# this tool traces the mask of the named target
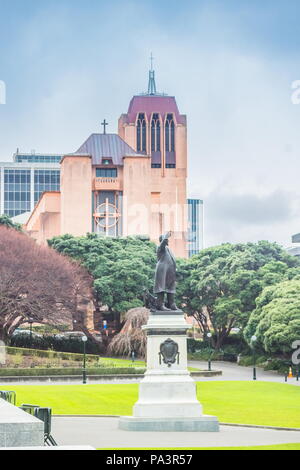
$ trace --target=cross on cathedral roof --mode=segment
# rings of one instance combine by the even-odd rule
[[[157,93],[155,77],[155,72],[153,68],[153,64],[154,58],[152,52],[151,53],[150,59],[151,67],[149,73],[148,91],[148,95],[156,95]]]
[[[149,79],[148,84],[148,91],[147,93],[143,93],[140,95],[149,96],[168,96],[164,93],[158,93],[157,91],[155,75],[155,70],[153,69],[153,65],[154,59],[153,55],[151,52],[150,61]]]
[[[151,70],[153,70],[153,64],[154,58],[152,52],[151,53],[150,60],[151,66]]]
[[[108,123],[107,122],[105,118],[104,120],[101,124],[103,127],[103,134],[106,135],[106,127],[110,124]]]

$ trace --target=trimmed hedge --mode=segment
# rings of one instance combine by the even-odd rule
[[[214,352],[214,358],[218,360],[236,361],[238,355],[242,354],[244,355],[251,354],[251,350],[241,335],[232,334],[225,340],[223,345],[222,350]],[[207,339],[203,340],[200,339],[188,338],[187,344],[188,346],[188,353],[193,356],[196,355],[195,359],[204,360],[208,359],[211,353],[210,350],[209,343]]]
[[[203,340],[200,340],[192,338],[189,337],[187,340],[187,349],[190,354],[195,352],[201,350],[207,346],[207,343],[204,343]]]
[[[40,376],[81,376],[84,371],[80,368],[53,368],[44,369],[36,368],[18,369],[8,368],[0,369],[0,377],[25,376],[31,376],[35,377]],[[114,367],[112,368],[90,368],[86,369],[87,375],[136,375],[145,373],[145,369],[140,368],[122,368]]]
[[[237,362],[238,357],[236,353],[232,352],[230,347],[229,346],[227,351],[225,347],[223,351],[218,351],[208,348],[206,348],[196,352],[187,355],[189,360],[202,361],[208,361],[210,358],[213,362],[214,361]]]
[[[292,365],[290,361],[285,360],[281,358],[271,358],[268,356],[261,355],[263,356],[256,355],[256,366],[263,368],[266,371],[276,371],[281,374],[286,375],[289,371],[290,367],[292,367],[293,375],[296,376],[298,372],[298,366]],[[249,356],[244,356],[240,358],[239,363],[240,366],[253,367],[254,361],[253,355]]]
[[[41,350],[49,350],[49,349],[60,352],[76,353],[81,354],[83,350],[83,345],[81,339],[77,337],[64,336],[64,333],[53,335],[46,334],[42,335],[33,334],[31,339],[28,333],[17,332],[10,340],[11,347],[36,349]],[[89,337],[86,346],[86,352],[89,354],[96,354],[103,353],[104,349],[102,344],[93,342]]]

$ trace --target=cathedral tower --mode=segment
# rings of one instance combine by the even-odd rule
[[[172,247],[177,256],[186,257],[187,253],[186,233],[187,229],[187,196],[186,191],[187,169],[187,129],[186,116],[180,114],[175,98],[164,94],[158,93],[155,80],[155,73],[152,66],[149,75],[148,92],[133,97],[129,105],[128,113],[120,116],[118,128],[119,136],[138,153],[149,157],[149,180],[150,190],[145,185],[145,190],[150,191],[150,237],[156,241],[161,233],[171,230],[175,233]],[[131,200],[141,200],[141,189],[137,181],[138,175],[133,172],[128,172],[128,186]],[[126,169],[126,157],[123,168]]]

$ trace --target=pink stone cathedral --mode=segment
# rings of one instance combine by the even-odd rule
[[[149,75],[148,93],[134,96],[129,105],[128,112],[119,118],[118,134],[106,134],[106,120],[103,124],[104,128],[103,134],[92,134],[75,153],[66,154],[61,160],[61,179],[60,192],[46,192],[42,195],[25,227],[28,233],[40,243],[46,243],[47,239],[68,233],[77,236],[83,236],[90,232],[94,232],[104,236],[117,236],[146,235],[157,244],[159,235],[167,231],[173,231],[171,247],[177,257],[188,257],[187,230],[188,216],[186,184],[187,180],[187,131],[186,116],[180,114],[175,98],[156,92],[155,75],[152,69]]]

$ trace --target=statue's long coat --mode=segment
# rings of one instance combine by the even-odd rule
[[[163,240],[161,244],[158,248],[157,253],[158,261],[156,269],[154,293],[157,294],[163,292],[174,294],[176,293],[176,261],[172,253],[169,248],[166,244],[166,240]]]

